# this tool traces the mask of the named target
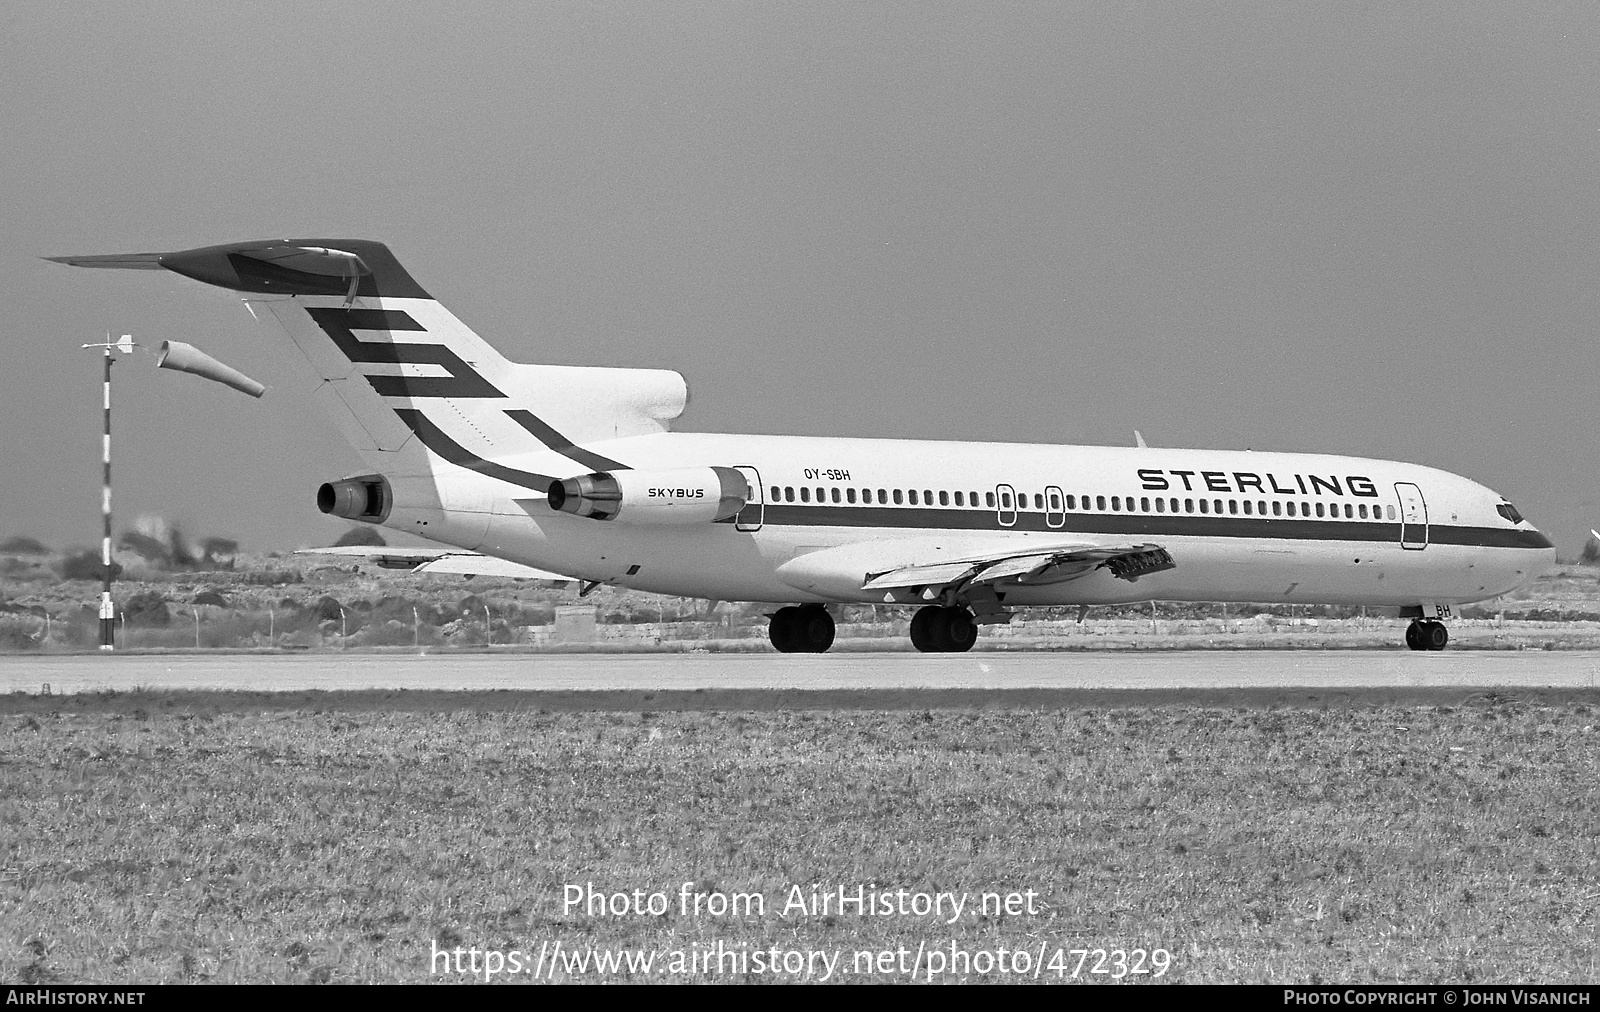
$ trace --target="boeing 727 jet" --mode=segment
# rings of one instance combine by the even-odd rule
[[[830,605],[869,603],[916,605],[910,640],[922,652],[970,650],[982,625],[1008,622],[1017,607],[1114,604],[1152,600],[1381,606],[1413,618],[1405,637],[1411,649],[1443,649],[1453,607],[1505,594],[1539,574],[1553,559],[1553,544],[1500,495],[1462,476],[1414,464],[1341,456],[1238,451],[688,433],[669,431],[688,399],[685,380],[672,371],[518,364],[504,358],[421,288],[381,242],[312,239],[241,242],[173,252],[49,258],[75,266],[169,271],[241,294],[253,313],[274,316],[317,375],[314,398],[365,461],[368,472],[322,484],[316,504],[325,513],[413,534],[440,544],[583,581],[672,595],[778,604],[770,623],[770,642],[782,652],[825,652],[835,637]]]

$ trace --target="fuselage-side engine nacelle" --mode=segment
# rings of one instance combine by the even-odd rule
[[[370,474],[322,484],[317,492],[317,504],[320,511],[325,514],[381,525],[392,510],[394,497],[388,481],[380,475]]]
[[[548,494],[551,509],[594,519],[646,525],[683,525],[713,522],[735,516],[751,496],[745,477],[739,471],[724,466],[649,470],[623,470],[594,473],[552,482]]]

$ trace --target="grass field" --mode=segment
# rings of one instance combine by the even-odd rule
[[[1597,908],[1600,904],[1599,720],[1586,704],[1540,706],[1495,699],[1460,708],[1201,709],[711,713],[547,713],[495,705],[341,707],[337,696],[301,710],[127,695],[62,701],[58,710],[0,696],[0,980],[75,982],[427,981],[433,946],[538,950],[541,943],[658,948],[777,945],[842,950],[932,947],[1164,948],[1174,955],[1167,981],[1595,981]],[[790,884],[965,892],[1037,890],[1036,916],[963,917],[949,926],[929,917],[777,917]],[[594,916],[562,910],[565,884],[676,893],[686,879],[702,890],[761,892],[770,904],[765,917]],[[702,971],[663,979],[728,979]]]

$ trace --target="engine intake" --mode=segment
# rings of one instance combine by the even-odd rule
[[[393,493],[387,480],[380,475],[363,475],[321,485],[317,493],[317,505],[321,513],[364,522],[378,524],[386,520],[393,506]]]
[[[552,482],[547,494],[551,509],[599,520],[651,525],[683,525],[721,521],[736,516],[752,496],[744,475],[730,467],[700,467],[692,468],[598,472]]]

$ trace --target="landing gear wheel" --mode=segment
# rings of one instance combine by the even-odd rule
[[[769,640],[778,651],[784,653],[808,652],[819,653],[827,651],[835,639],[835,623],[830,614],[822,606],[786,606],[778,610],[771,618],[769,625]]]
[[[784,653],[798,652],[800,648],[795,633],[795,628],[800,617],[800,609],[792,606],[781,608],[771,616],[769,624],[769,640],[778,651]]]
[[[1407,647],[1414,651],[1419,651],[1427,648],[1423,645],[1421,634],[1422,630],[1420,621],[1413,621],[1408,626],[1405,633],[1405,640]]]
[[[1423,651],[1438,651],[1444,649],[1449,639],[1447,627],[1443,623],[1432,620],[1420,620],[1411,622],[1406,631],[1405,638],[1407,646],[1412,650]]]
[[[797,649],[802,652],[823,653],[831,647],[835,637],[835,623],[830,613],[820,606],[808,606],[800,608],[791,628],[799,645]]]
[[[977,636],[977,628],[970,611],[961,607],[945,608],[946,649],[951,652],[967,652],[975,644]]]
[[[918,610],[913,617],[910,627],[910,639],[915,649],[921,652],[934,652],[938,649],[931,638],[929,629],[930,621],[938,614],[941,609],[934,607],[925,607]]]
[[[1448,632],[1446,627],[1443,623],[1435,621],[1422,622],[1421,637],[1425,649],[1435,651],[1443,650],[1448,642]]]
[[[964,652],[971,649],[976,640],[977,630],[971,612],[962,607],[948,607],[928,606],[920,609],[913,618],[910,631],[913,647],[922,652]]]

